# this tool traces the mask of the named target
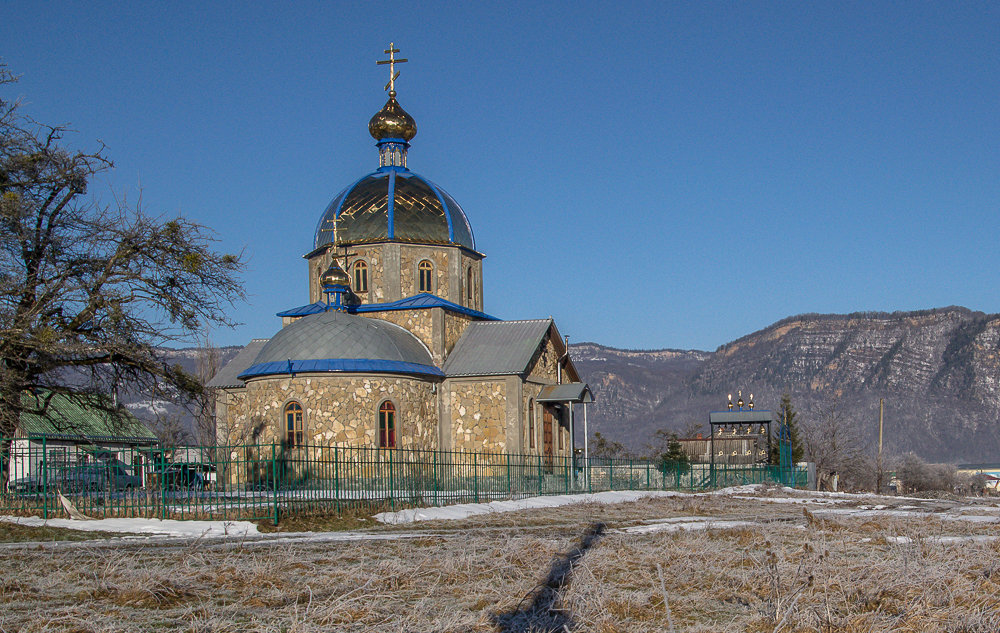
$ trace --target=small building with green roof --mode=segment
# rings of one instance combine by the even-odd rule
[[[11,446],[9,480],[35,476],[42,469],[43,460],[48,468],[69,467],[99,461],[117,461],[131,465],[141,465],[150,448],[158,444],[158,438],[144,423],[126,410],[117,410],[107,397],[88,394],[41,394],[25,393],[21,398],[26,409],[44,409],[44,413],[23,412]]]

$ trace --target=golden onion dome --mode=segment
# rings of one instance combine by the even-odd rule
[[[417,131],[415,120],[401,107],[396,99],[396,94],[393,89],[389,94],[389,98],[385,105],[371,119],[369,123],[369,131],[372,137],[378,141],[389,138],[409,141],[416,135]]]
[[[326,271],[322,276],[321,281],[323,286],[337,285],[344,286],[350,286],[350,276],[340,267],[338,263],[334,260]]]

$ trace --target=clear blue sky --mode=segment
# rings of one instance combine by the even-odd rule
[[[146,210],[184,216],[217,229],[223,250],[247,249],[249,303],[234,309],[241,328],[211,334],[217,344],[240,344],[278,329],[275,312],[307,302],[305,262],[319,215],[341,189],[378,165],[366,121],[385,101],[386,68],[374,65],[391,39],[410,61],[400,67],[399,101],[419,123],[409,167],[447,189],[466,210],[485,260],[485,309],[503,319],[555,316],[563,334],[622,348],[712,348],[792,314],[921,309],[955,304],[1000,313],[1000,2],[398,3],[6,3],[0,24],[0,55],[22,79],[5,97],[22,95],[28,112],[43,122],[72,124],[77,146],[105,142],[117,166],[100,192],[141,193]]]

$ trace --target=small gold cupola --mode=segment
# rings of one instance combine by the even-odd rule
[[[396,91],[390,91],[388,102],[371,119],[369,123],[369,132],[376,141],[381,141],[389,139],[400,140],[407,142],[415,136],[417,129],[415,121],[400,105],[396,99]]]
[[[335,285],[346,286],[350,287],[350,276],[343,269],[335,259],[326,271],[322,276],[321,281],[324,286],[331,286]]]
[[[400,105],[396,99],[395,82],[400,73],[395,68],[396,64],[408,62],[408,59],[397,59],[394,54],[400,51],[390,42],[390,48],[383,51],[390,56],[388,60],[377,61],[378,65],[389,64],[389,81],[385,87],[389,95],[388,102],[369,120],[369,133],[376,140],[380,158],[380,168],[395,167],[406,169],[406,155],[410,140],[417,134],[417,127],[414,119]]]
[[[321,277],[321,283],[327,299],[327,309],[344,310],[346,306],[351,293],[350,284],[350,276],[343,269],[335,259]]]

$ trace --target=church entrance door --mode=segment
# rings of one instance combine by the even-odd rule
[[[547,404],[543,409],[543,446],[544,464],[546,471],[551,472],[553,461],[553,427],[555,423],[555,417],[550,407]]]

